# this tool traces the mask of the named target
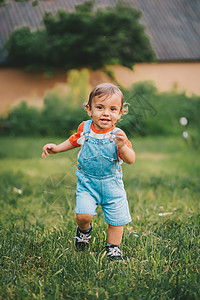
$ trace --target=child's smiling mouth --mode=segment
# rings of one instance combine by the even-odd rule
[[[99,120],[104,123],[107,123],[111,121],[110,119],[102,118]]]

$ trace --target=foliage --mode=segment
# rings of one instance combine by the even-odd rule
[[[1,118],[1,129],[3,130],[4,134],[21,135],[30,135],[34,134],[35,130],[37,132],[39,131],[37,130],[41,120],[40,117],[40,112],[37,108],[28,106],[27,102],[23,101],[18,105],[12,110],[11,110],[6,118],[4,117]]]
[[[15,65],[22,66],[26,66],[33,69],[40,67],[44,67],[46,63],[46,35],[45,31],[39,30],[31,32],[30,28],[26,27],[21,27],[23,28],[17,29],[10,34],[9,39],[6,45],[6,50],[9,57],[10,55],[9,61]]]
[[[181,135],[183,131],[188,131],[189,136],[186,140],[190,145],[196,149],[200,147],[200,139],[198,134],[200,126],[199,111],[200,113],[200,98],[194,95],[189,97],[184,93],[179,93],[174,91],[162,93],[159,93],[155,87],[151,82],[143,82],[133,85],[131,89],[123,91],[125,100],[127,103],[129,113],[121,118],[123,119],[117,125],[124,130],[129,137],[138,135],[142,136],[151,135],[163,135],[167,136],[174,135]],[[47,93],[44,99],[44,104],[41,110],[34,107],[29,107],[27,103],[23,102],[9,111],[7,115],[0,118],[0,135],[50,135],[66,137],[77,129],[78,125],[84,120],[89,118],[83,107],[83,103],[87,101],[90,89],[88,71],[84,68],[82,71],[72,70],[68,72],[67,79],[69,86],[65,92],[59,90],[58,88],[53,91]],[[181,117],[187,118],[189,124],[185,127],[179,123]]]
[[[0,0],[0,6],[4,6],[8,4],[8,1],[6,0]],[[32,2],[32,6],[37,6],[39,4],[39,0],[33,0]],[[13,0],[16,2],[23,3],[23,2],[27,2],[30,0]]]
[[[24,101],[10,110],[6,116],[0,116],[0,133],[7,135],[27,135],[25,136],[49,135],[60,136],[65,137],[75,130],[76,130],[79,124],[85,119],[87,119],[87,115],[83,107],[83,102],[87,99],[90,88],[88,81],[89,79],[88,70],[84,69],[80,71],[74,70],[69,71],[67,75],[68,81],[70,85],[67,90],[63,92],[61,87],[47,93],[44,99],[44,104],[42,109],[28,106],[27,102]]]
[[[0,7],[3,6],[5,6],[7,4],[7,0],[0,0]]]
[[[73,69],[69,71],[67,77],[67,82],[69,86],[68,93],[67,91],[67,95],[70,99],[70,102],[72,106],[77,106],[81,103],[79,102],[83,103],[87,98],[90,92],[89,77],[89,73],[87,69],[83,69],[80,71],[74,69],[73,71]]]
[[[127,127],[128,133],[134,132],[140,135],[179,135],[184,128],[181,128],[179,121],[181,117],[187,118],[188,122],[187,128],[193,132],[199,131],[200,125],[200,121],[199,117],[200,107],[200,97],[195,95],[191,96],[187,96],[185,92],[179,93],[175,91],[163,92],[159,93],[152,82],[139,82],[141,83],[134,84],[130,90],[124,92],[125,98],[130,105],[128,106],[129,112],[119,124],[125,131]]]
[[[54,93],[48,93],[44,100],[44,105],[43,109],[41,113],[41,118],[43,123],[42,128],[42,135],[54,135],[63,136],[67,137],[72,131],[74,131],[83,120],[83,118],[87,118],[86,112],[84,111],[83,106],[78,105],[76,106],[70,106],[70,98],[66,99],[61,98],[57,95],[52,94]]]
[[[76,10],[72,13],[61,10],[54,16],[50,13],[46,13],[43,20],[46,28],[32,31],[27,27],[23,27],[12,32],[5,46],[6,54],[8,59],[13,65],[24,66],[31,68],[63,68],[67,69],[76,68],[89,67],[97,69],[110,64],[120,64],[132,68],[133,64],[137,62],[151,61],[155,59],[155,55],[152,49],[148,37],[144,34],[145,27],[139,23],[141,13],[133,8],[124,4],[118,4],[112,8],[93,10],[93,1],[86,1],[84,4],[76,6]]]
[[[127,192],[130,209],[133,221],[124,228],[123,240],[121,246],[126,261],[122,263],[109,262],[105,256],[104,247],[107,241],[107,228],[102,211],[99,208],[92,222],[93,228],[89,251],[81,253],[74,250],[74,238],[76,231],[76,226],[74,213],[75,199],[68,199],[59,191],[62,201],[62,206],[53,205],[44,200],[43,185],[49,175],[62,172],[71,178],[75,178],[71,157],[74,150],[49,157],[45,159],[40,158],[43,145],[50,140],[46,138],[9,138],[3,137],[1,141],[0,180],[0,209],[0,298],[5,299],[116,299],[200,299],[199,272],[200,263],[199,258],[200,217],[199,212],[199,174],[200,170],[199,155],[197,151],[189,149],[180,137],[154,137],[136,138],[132,141],[137,154],[137,159],[134,165],[123,165],[124,181]],[[71,201],[71,209],[67,204]]]

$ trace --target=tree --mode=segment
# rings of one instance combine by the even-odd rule
[[[93,1],[88,1],[83,4],[76,6],[76,10],[72,13],[60,10],[54,17],[51,13],[46,13],[43,19],[45,27],[43,30],[36,30],[32,32],[29,28],[25,27],[15,30],[10,36],[5,47],[8,60],[13,64],[44,68],[63,68],[68,69],[75,68],[90,67],[94,69],[100,68],[105,65],[116,64],[120,64],[132,68],[133,64],[137,62],[153,61],[155,56],[148,38],[145,34],[145,27],[138,22],[142,13],[129,6],[119,3],[115,6],[104,9],[93,10]]]

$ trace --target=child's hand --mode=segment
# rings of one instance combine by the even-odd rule
[[[46,158],[47,155],[51,154],[55,154],[57,153],[56,148],[57,147],[56,144],[46,144],[43,148],[43,150],[42,157]]]
[[[121,149],[128,141],[128,139],[126,135],[122,130],[118,130],[115,135],[115,141],[118,149]]]

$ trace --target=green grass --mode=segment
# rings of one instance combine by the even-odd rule
[[[121,247],[126,259],[124,263],[115,263],[107,261],[104,251],[106,240],[107,226],[104,220],[102,210],[98,208],[98,214],[93,220],[93,234],[89,252],[77,253],[74,248],[74,239],[76,228],[74,209],[75,205],[75,175],[77,150],[42,159],[41,154],[42,146],[47,142],[61,142],[61,139],[38,138],[1,138],[0,159],[0,263],[0,299],[145,299],[200,299],[199,266],[200,249],[199,214],[200,185],[199,181],[200,169],[200,153],[191,148],[180,138],[149,137],[132,140],[136,153],[136,161],[134,165],[123,165],[125,186],[127,191],[130,209],[133,221],[124,228],[124,234]],[[64,188],[58,181],[58,185],[53,189],[50,183],[50,178],[59,179],[63,178],[63,184],[70,188]],[[53,194],[45,193],[49,189]]]

